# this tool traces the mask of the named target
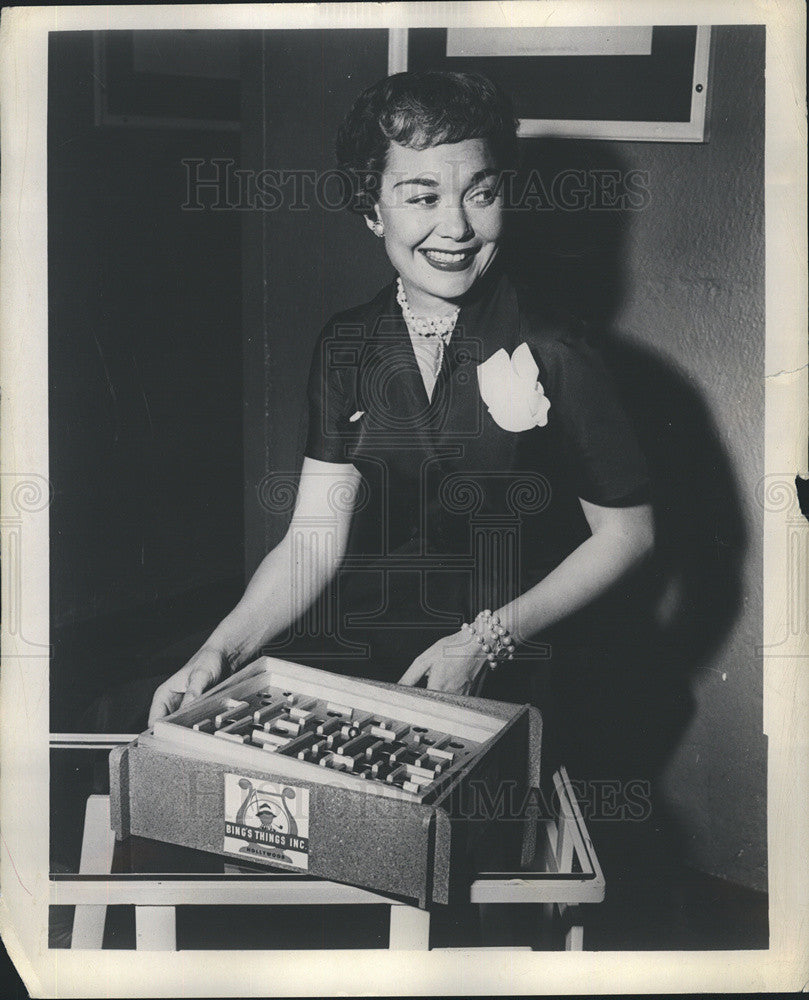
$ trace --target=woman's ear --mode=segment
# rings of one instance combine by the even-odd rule
[[[365,217],[365,220],[368,227],[377,237],[383,237],[384,233],[384,226],[379,211],[378,205],[374,205],[373,210],[373,214],[368,213]]]

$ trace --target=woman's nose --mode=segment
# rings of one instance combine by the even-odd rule
[[[462,205],[455,205],[447,204],[444,209],[438,228],[438,234],[446,238],[459,242],[469,239],[472,234],[472,228]]]

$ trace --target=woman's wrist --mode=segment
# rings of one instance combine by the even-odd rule
[[[512,659],[515,651],[515,645],[509,628],[503,622],[499,613],[487,609],[480,612],[471,623],[464,623],[463,631],[470,633],[479,646],[483,661],[488,663],[490,668],[494,669],[499,662],[506,659]]]
[[[203,645],[202,650],[207,650],[216,653],[232,674],[249,662],[252,658],[244,646],[228,636],[225,619],[214,631]]]
[[[498,616],[502,625],[507,631],[514,646],[517,650],[524,642],[535,634],[536,629],[530,627],[526,628],[527,623],[524,608],[521,608],[521,597],[517,600],[496,610]]]

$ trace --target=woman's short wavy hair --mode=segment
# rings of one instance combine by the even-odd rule
[[[364,215],[372,214],[391,141],[418,150],[442,144],[479,138],[486,141],[499,169],[512,169],[517,163],[517,122],[510,97],[487,78],[479,74],[441,71],[400,72],[381,80],[361,93],[338,130],[335,149],[339,167],[350,177],[353,189],[352,209]]]

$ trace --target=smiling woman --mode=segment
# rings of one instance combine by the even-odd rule
[[[586,612],[644,558],[653,544],[644,460],[602,364],[582,333],[511,282],[500,253],[505,236],[502,178],[516,163],[516,123],[509,99],[481,75],[434,72],[396,74],[361,93],[338,132],[338,164],[355,182],[354,206],[383,244],[398,277],[370,302],[332,317],[316,343],[309,379],[309,430],[295,511],[287,535],[260,565],[240,602],[192,659],[155,692],[153,720],[194,698],[229,669],[246,664],[317,602],[324,602],[320,625],[336,619],[337,654],[320,662],[335,671],[455,692],[479,691],[544,704],[544,677],[564,669],[564,623]],[[544,760],[551,758],[546,717]]]
[[[384,238],[386,251],[401,278],[411,307],[419,312],[439,314],[454,310],[454,302],[468,292],[493,261],[503,231],[502,206],[495,190],[497,170],[485,140],[469,139],[462,142],[437,146],[419,151],[392,142],[373,217],[366,218],[374,233]]]
[[[384,239],[388,255],[401,277],[412,307],[443,314],[453,309],[449,304],[468,292],[494,259],[502,235],[503,207],[497,185],[499,173],[517,165],[516,122],[510,100],[484,77],[473,74],[427,73],[401,74],[386,79],[362,93],[338,132],[336,150],[341,166],[357,180],[356,208],[365,215],[369,228]]]

